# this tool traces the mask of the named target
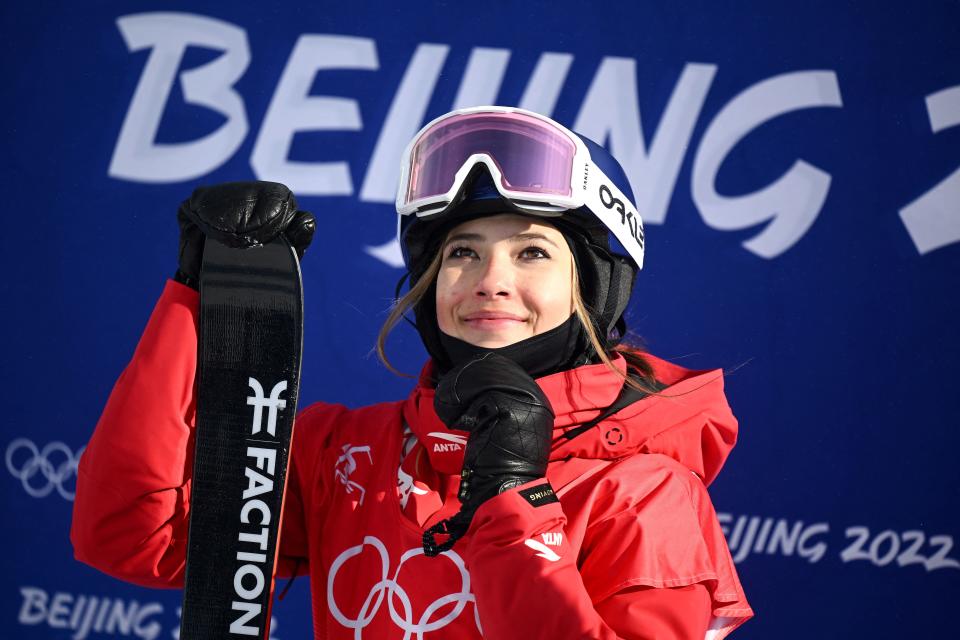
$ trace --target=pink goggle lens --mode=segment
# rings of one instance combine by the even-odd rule
[[[505,112],[486,112],[452,116],[439,122],[423,133],[412,150],[406,197],[407,204],[446,193],[454,186],[455,176],[469,157],[475,154],[487,154],[501,171],[503,188],[535,195],[571,196],[572,168],[576,147],[566,134],[548,123],[524,114]]]

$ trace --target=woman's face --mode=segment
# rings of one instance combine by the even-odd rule
[[[510,214],[501,214],[465,222],[451,230],[441,248],[442,260],[437,280],[436,303],[438,324],[441,331],[476,346],[494,348],[506,346],[557,327],[566,321],[573,311],[572,296],[572,278],[573,262],[570,250],[563,236],[555,227],[526,217]]]

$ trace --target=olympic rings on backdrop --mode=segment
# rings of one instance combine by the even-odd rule
[[[440,556],[448,558],[459,571],[461,578],[461,587],[459,591],[438,598],[431,603],[415,623],[410,597],[398,581],[401,568],[406,561],[424,553],[422,547],[411,549],[403,553],[392,578],[388,578],[390,559],[385,545],[375,536],[365,536],[361,544],[348,548],[336,558],[331,566],[327,582],[327,602],[332,616],[344,627],[354,629],[354,639],[361,640],[363,630],[373,621],[386,598],[391,619],[404,633],[403,640],[409,640],[414,633],[418,640],[423,640],[424,634],[447,626],[460,615],[468,603],[475,602],[475,597],[470,591],[470,576],[461,557],[454,551],[443,552]],[[340,569],[349,559],[360,554],[368,544],[379,553],[381,564],[380,580],[372,586],[356,618],[347,618],[337,604],[334,593],[334,584]],[[434,615],[440,608],[455,602],[453,609],[443,616],[433,620]],[[475,623],[480,630],[479,616],[474,606]],[[395,599],[402,606],[402,616],[395,604]]]
[[[5,458],[6,467],[13,476],[20,480],[26,492],[34,498],[41,498],[47,496],[55,489],[65,500],[73,501],[76,493],[67,488],[70,480],[76,478],[79,459],[84,449],[80,449],[76,454],[64,443],[56,441],[49,443],[41,450],[28,438],[18,438],[10,443],[7,448]],[[26,450],[29,456],[25,459],[18,462],[14,460],[21,450]]]

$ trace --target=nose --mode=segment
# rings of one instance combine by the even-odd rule
[[[479,276],[474,288],[474,296],[482,298],[506,298],[512,295],[514,288],[514,268],[508,255],[502,255],[496,252],[482,262]]]

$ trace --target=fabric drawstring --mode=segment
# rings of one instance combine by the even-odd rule
[[[277,596],[277,600],[283,600],[292,585],[294,580],[298,577],[298,571],[300,566],[302,562],[302,558],[297,558],[291,575],[286,584],[279,594]]]
[[[451,518],[443,520],[425,531],[422,538],[424,553],[427,557],[434,557],[451,549],[457,541],[465,534],[469,524],[469,519],[467,519],[465,527],[462,516],[462,511]],[[444,536],[448,536],[447,540],[438,543],[436,539],[437,535]]]

